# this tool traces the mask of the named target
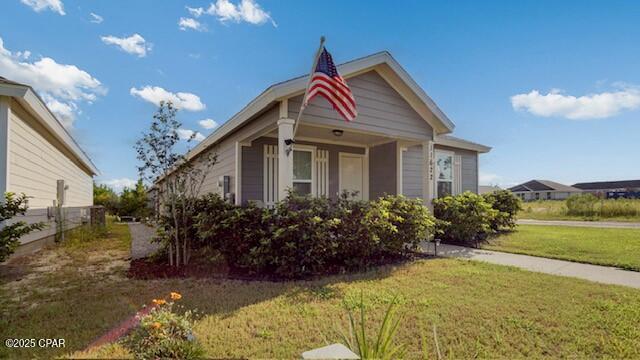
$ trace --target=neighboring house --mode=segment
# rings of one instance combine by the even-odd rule
[[[624,181],[613,181],[591,182],[579,183],[572,185],[572,186],[580,189],[585,192],[591,193],[603,197],[610,198],[629,197],[640,198],[640,180],[628,180]]]
[[[44,222],[48,225],[44,230],[25,235],[21,240],[23,250],[37,247],[47,240],[52,239],[56,232],[54,203],[63,198],[64,225],[67,230],[89,218],[89,208],[93,203],[93,186],[92,177],[97,174],[97,169],[91,161],[31,87],[0,77],[0,192],[23,193],[30,197],[28,214],[20,219],[29,223]]]
[[[431,99],[388,52],[381,52],[337,66],[339,71],[346,80],[354,95],[358,110],[358,117],[352,122],[344,122],[323,97],[314,98],[304,112],[296,135],[292,153],[287,157],[284,141],[292,137],[294,124],[308,80],[308,75],[276,84],[267,89],[188,153],[186,159],[192,159],[203,153],[214,152],[218,153],[218,161],[204,183],[202,193],[216,192],[239,204],[254,201],[268,206],[285,197],[288,188],[295,188],[299,193],[335,197],[343,190],[357,191],[362,200],[374,199],[384,194],[403,194],[412,198],[426,199],[428,204],[433,197],[466,191],[478,192],[478,155],[490,151],[489,147],[450,136],[455,126]]]
[[[508,189],[509,190],[524,201],[541,200],[563,200],[574,194],[580,193],[583,191],[574,187],[547,180],[532,180]]]
[[[491,185],[479,185],[479,189],[478,193],[480,194],[491,193],[500,190],[502,190],[499,186]]]

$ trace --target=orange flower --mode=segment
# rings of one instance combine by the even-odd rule
[[[154,299],[152,300],[153,304],[158,305],[162,305],[166,303],[166,300],[162,299]]]
[[[155,329],[158,329],[163,326],[162,325],[160,322],[153,322],[151,326]]]
[[[170,295],[171,299],[174,300],[178,300],[182,298],[182,295],[179,293],[175,292],[171,292]]]

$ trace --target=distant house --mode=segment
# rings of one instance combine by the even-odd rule
[[[594,194],[598,196],[609,198],[628,197],[640,198],[640,180],[627,180],[625,181],[609,181],[593,182],[577,183],[571,186],[581,189],[582,191]]]
[[[509,188],[509,190],[524,201],[543,200],[562,200],[574,194],[581,193],[581,189],[574,187],[547,180],[532,180]]]
[[[93,177],[98,171],[92,162],[31,87],[0,77],[0,192],[24,193],[29,197],[29,210],[26,216],[20,219],[29,223],[44,222],[48,225],[44,230],[26,235],[21,240],[23,250],[39,247],[45,240],[53,239],[56,231],[54,204],[62,200],[64,219],[60,224],[65,230],[78,225],[89,218],[89,207],[93,205]]]
[[[480,194],[491,193],[500,190],[502,190],[499,186],[489,185],[479,185],[478,188],[478,193]]]

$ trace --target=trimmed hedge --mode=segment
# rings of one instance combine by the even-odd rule
[[[484,194],[482,196],[486,202],[490,204],[492,208],[498,211],[497,215],[491,220],[490,226],[493,231],[499,231],[505,229],[512,229],[516,227],[517,214],[522,208],[522,200],[516,196],[509,190],[498,190]]]
[[[434,230],[434,219],[420,200],[413,200],[400,196],[386,196],[371,202],[351,200],[346,193],[338,199],[304,197],[290,194],[285,200],[278,203],[275,209],[260,208],[254,205],[240,206],[229,205],[216,195],[209,195],[203,201],[204,205],[196,219],[196,229],[202,246],[209,246],[220,251],[230,266],[245,273],[267,275],[283,278],[300,278],[324,273],[361,269],[381,262],[386,259],[402,257],[415,250],[420,242],[427,239]]]
[[[516,225],[516,216],[521,207],[521,201],[507,190],[501,190],[489,194],[479,195],[468,191],[458,195],[441,198],[433,200],[434,212],[437,222],[437,231],[443,241],[453,243],[477,246],[479,241],[484,241],[490,235],[499,231],[513,229]]]

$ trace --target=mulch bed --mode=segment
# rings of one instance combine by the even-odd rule
[[[147,258],[132,260],[130,266],[128,273],[128,277],[136,279],[146,279],[189,278],[204,278],[238,280],[247,281],[263,281],[280,282],[298,280],[311,280],[320,278],[324,276],[342,274],[353,273],[369,270],[376,267],[388,265],[398,265],[419,259],[428,258],[432,258],[434,256],[419,252],[414,252],[407,256],[386,257],[367,268],[349,272],[345,271],[341,268],[337,267],[323,274],[312,275],[302,278],[294,279],[262,274],[252,274],[248,273],[243,269],[237,269],[231,268],[223,264],[198,261],[193,261],[186,266],[176,267],[169,266],[165,258]]]

